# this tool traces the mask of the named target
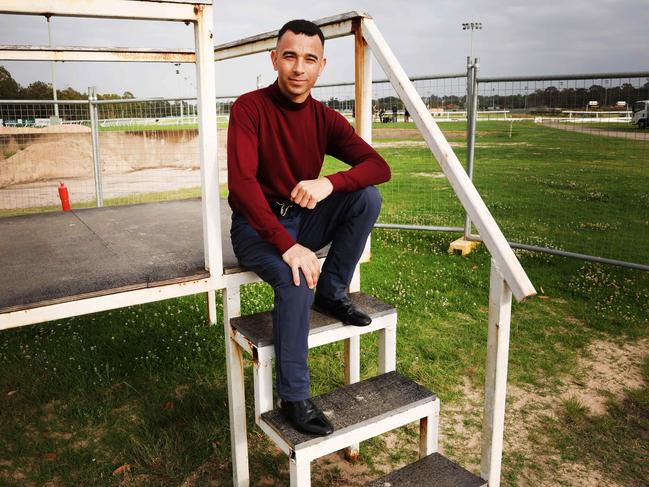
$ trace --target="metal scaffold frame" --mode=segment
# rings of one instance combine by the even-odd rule
[[[156,20],[192,23],[194,30],[195,52],[142,48],[105,48],[14,46],[0,46],[0,59],[32,61],[147,62],[194,62],[196,66],[197,83],[199,150],[201,173],[203,236],[205,267],[210,273],[209,277],[171,284],[84,298],[0,314],[0,329],[15,327],[181,296],[207,292],[211,322],[217,321],[214,290],[223,287],[223,267],[221,242],[219,189],[216,139],[212,134],[216,126],[215,75],[213,56],[213,9],[211,0],[186,1],[178,0],[149,1],[145,0],[67,0],[63,1],[39,0],[27,2],[19,0],[3,0],[0,4],[0,14],[117,19]]]

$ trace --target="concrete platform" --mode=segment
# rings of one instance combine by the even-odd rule
[[[434,453],[385,476],[365,484],[365,487],[480,487],[487,487],[487,482],[446,458],[438,453]]]
[[[189,281],[208,276],[204,263],[201,203],[198,199],[87,209],[13,217],[0,219],[0,313],[15,311],[84,298],[177,282]],[[231,213],[226,201],[221,201],[221,211],[224,263],[227,273],[240,272],[229,238]]]

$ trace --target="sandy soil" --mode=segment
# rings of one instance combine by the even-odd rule
[[[58,203],[56,188],[62,180],[70,189],[72,201],[86,201],[94,199],[94,174],[90,133],[52,134],[33,135],[34,129],[10,129],[24,131],[10,135],[0,134],[0,210],[54,204]],[[104,193],[104,198],[147,192],[165,191],[183,188],[200,186],[198,139],[196,130],[178,130],[161,132],[102,132],[100,136],[100,152]],[[217,135],[218,147],[219,176],[221,181],[226,182],[226,131],[220,130]]]
[[[533,460],[537,468],[522,467],[520,486],[552,487],[557,486],[583,487],[599,485],[616,486],[604,473],[582,464],[562,462],[550,444],[534,444],[530,437],[531,431],[538,430],[541,419],[546,415],[554,416],[560,410],[565,399],[577,398],[596,415],[605,413],[605,401],[612,396],[620,401],[624,396],[624,390],[640,387],[643,383],[641,365],[649,350],[649,340],[642,340],[621,346],[611,341],[595,340],[588,348],[586,352],[580,359],[577,368],[580,372],[579,377],[566,377],[558,390],[546,391],[526,387],[508,386],[505,434],[505,454],[516,452]],[[479,472],[480,459],[476,453],[480,451],[481,421],[483,402],[483,390],[474,388],[467,380],[463,388],[464,402],[441,408],[441,445],[451,446],[458,456],[470,460],[464,466],[475,472]]]
[[[147,169],[125,173],[105,174],[102,181],[104,199],[134,195],[148,192],[171,191],[181,188],[187,188],[200,187],[201,183],[200,172],[198,168],[161,168],[159,169]],[[59,205],[58,187],[59,179],[8,186],[0,189],[0,209],[16,209],[28,207]],[[95,200],[95,187],[94,178],[90,177],[80,178],[62,178],[68,188],[71,205],[74,209],[76,203],[91,201]],[[228,177],[224,174],[219,174],[220,180],[225,181]]]

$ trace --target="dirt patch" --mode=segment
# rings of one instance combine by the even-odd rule
[[[389,148],[412,147],[427,147],[426,142],[422,140],[404,140],[400,141],[378,142],[373,142],[372,146],[375,148]]]
[[[588,348],[588,356],[580,360],[578,367],[582,372],[581,376],[572,381],[561,395],[561,399],[575,398],[590,410],[591,414],[600,415],[606,413],[606,403],[609,398],[613,398],[619,401],[623,398],[625,389],[636,389],[641,387],[644,381],[641,369],[642,363],[649,350],[649,340],[640,340],[635,343],[628,343],[620,345],[608,341],[596,340]]]
[[[411,140],[421,140],[422,136],[417,128],[378,128],[373,130],[373,139],[388,139]],[[444,134],[446,138],[466,138],[466,131],[462,130],[445,130]]]
[[[330,487],[337,486],[354,487],[363,485],[375,477],[366,465],[356,462],[351,462],[346,460],[343,452],[339,451],[318,459],[312,463],[312,467],[314,484]]]
[[[436,179],[444,179],[447,177],[442,173],[432,173],[418,172],[416,173],[410,173],[414,176],[431,178]]]
[[[421,140],[422,137],[418,129],[415,128],[411,129],[401,128],[403,129],[395,128],[380,128],[372,130],[372,139],[389,139],[412,140]]]
[[[13,185],[72,178],[92,178],[94,173],[91,140],[90,133],[52,134],[38,132],[39,136],[31,135],[26,137],[18,134],[7,137],[0,137],[0,152],[4,157],[0,165],[0,188]],[[197,130],[153,131],[155,132],[101,132],[99,146],[102,175],[122,174],[149,169],[171,168],[188,169],[196,169],[200,167]],[[226,131],[220,129],[217,133],[219,167],[225,170],[226,165]]]
[[[473,387],[466,377],[462,386],[463,399],[453,404],[441,404],[440,419],[440,451],[449,455],[454,458],[461,458],[463,467],[474,473],[479,474],[480,468],[481,434],[481,421],[484,402],[483,391]]]
[[[556,415],[567,398],[577,398],[595,414],[604,414],[606,400],[612,397],[618,400],[623,399],[625,389],[639,388],[643,383],[641,366],[645,356],[649,353],[649,339],[620,345],[611,341],[599,340],[593,341],[579,361],[576,368],[580,376],[565,379],[559,390],[547,391],[529,387],[508,386],[504,455],[515,453],[532,460],[529,465],[523,465],[518,481],[520,486],[582,486],[605,485],[613,487],[617,485],[591,466],[562,460],[550,444],[535,443],[533,432],[538,431],[543,417]],[[463,399],[457,403],[442,406],[440,426],[440,442],[443,448],[449,450],[453,457],[462,458],[464,467],[478,473],[480,466],[479,456],[482,424],[483,390],[475,388],[466,379],[462,389]]]

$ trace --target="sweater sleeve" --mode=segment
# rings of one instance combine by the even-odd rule
[[[376,185],[388,181],[392,175],[388,164],[368,143],[357,134],[347,120],[337,112],[331,109],[330,113],[332,118],[329,124],[327,149],[326,153],[352,166],[350,169],[325,176],[332,182],[334,192],[351,192],[372,185]]]
[[[275,247],[281,255],[296,243],[271,210],[257,179],[259,138],[258,131],[259,118],[255,106],[242,99],[238,99],[232,106],[229,121],[227,143],[227,154],[229,201],[230,205],[234,211],[244,216],[252,227],[256,230],[262,239]]]

